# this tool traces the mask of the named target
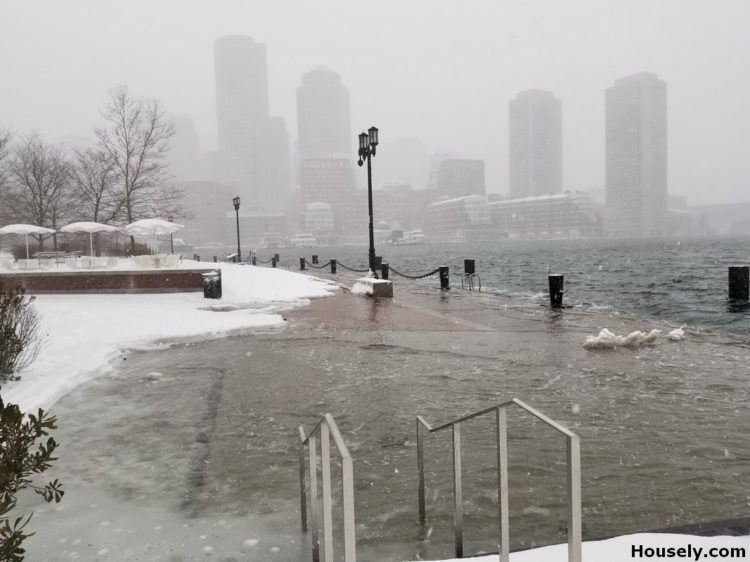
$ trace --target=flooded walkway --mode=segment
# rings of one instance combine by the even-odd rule
[[[745,341],[693,334],[688,341],[638,349],[592,352],[581,348],[586,335],[597,332],[602,318],[574,311],[522,310],[494,295],[426,292],[380,302],[347,294],[315,301],[308,307],[287,312],[287,329],[202,343],[179,343],[167,350],[129,353],[116,372],[77,389],[54,407],[60,425],[61,457],[54,470],[68,490],[60,507],[36,505],[33,523],[41,533],[29,541],[29,559],[38,560],[309,560],[304,537],[299,532],[296,427],[310,428],[324,412],[334,414],[353,457],[359,560],[401,560],[452,555],[450,436],[433,436],[426,443],[428,530],[417,526],[415,415],[438,423],[516,395],[582,435],[584,539],[744,515],[749,493],[736,487],[749,475],[748,348]],[[565,447],[552,431],[514,413],[509,416],[512,549],[565,541]],[[496,521],[495,451],[491,420],[477,420],[463,428],[466,553],[494,549]],[[607,327],[621,333],[635,327],[613,315]]]

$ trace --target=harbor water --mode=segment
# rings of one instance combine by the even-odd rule
[[[439,292],[437,276],[413,281],[395,277],[395,299],[380,301],[346,294],[314,301],[310,306],[286,312],[286,329],[203,342],[175,341],[165,349],[128,350],[113,372],[76,389],[54,406],[62,452],[54,470],[69,490],[60,506],[30,505],[45,533],[28,541],[29,559],[186,560],[309,560],[309,538],[299,531],[298,427],[311,428],[326,411],[334,415],[354,459],[358,560],[440,559],[453,555],[450,433],[429,436],[426,443],[427,526],[417,525],[415,416],[437,424],[516,396],[581,435],[584,539],[746,516],[749,509],[750,444],[748,312],[726,299],[727,265],[745,264],[743,240],[671,241],[599,241],[505,242],[492,245],[378,247],[385,260],[402,273],[419,274],[447,264],[454,275],[462,272],[463,258],[475,258],[483,291],[461,291],[459,276],[451,276],[452,291]],[[514,410],[509,413],[511,548],[522,549],[566,540],[565,443],[554,431]],[[494,430],[491,417],[468,422],[462,430],[466,554],[496,550],[497,508]],[[687,340],[675,343],[662,336],[652,346],[590,351],[581,346],[586,337],[606,327],[618,333],[685,326]],[[366,247],[275,250],[295,269],[301,256],[318,255],[321,266],[331,258],[355,269],[365,265]],[[548,272],[565,274],[565,310],[549,310],[546,285]],[[348,285],[356,275],[340,268],[337,279]],[[333,469],[334,488],[339,494],[340,466]],[[339,538],[341,521],[338,513],[334,522]],[[331,278],[323,269],[311,272]]]

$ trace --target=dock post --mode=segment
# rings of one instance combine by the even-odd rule
[[[559,274],[548,275],[550,302],[552,308],[561,308],[563,304],[563,299],[564,275]]]
[[[302,257],[300,259],[299,257],[300,270],[303,271],[305,270],[305,259],[306,258]]]
[[[386,280],[390,279],[389,278],[389,264],[387,263],[381,263],[381,279]]]
[[[473,259],[464,259],[464,275],[471,275],[475,274],[475,260]]]
[[[449,279],[449,266],[440,266],[439,268],[440,284],[441,290],[450,290]]]
[[[330,260],[331,274],[336,274],[337,272],[337,261],[336,259],[332,259]]]
[[[312,255],[312,264],[318,265],[318,255]]]
[[[747,301],[750,296],[750,266],[730,266],[728,269],[728,291],[730,299],[743,300]]]

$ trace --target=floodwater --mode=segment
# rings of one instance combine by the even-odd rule
[[[344,295],[314,301],[311,306],[287,312],[287,329],[207,342],[176,342],[170,349],[133,351],[123,355],[116,371],[77,389],[53,407],[59,421],[60,459],[51,472],[65,482],[66,495],[59,507],[34,503],[36,536],[28,541],[29,560],[310,560],[308,541],[300,531],[297,426],[310,429],[325,412],[333,414],[353,455],[358,559],[364,561],[451,557],[453,551],[450,435],[447,431],[426,438],[427,527],[417,525],[415,416],[421,414],[434,425],[516,396],[581,435],[584,539],[746,515],[750,494],[744,484],[750,475],[749,348],[745,338],[692,331],[685,343],[661,339],[651,348],[584,351],[584,337],[605,326],[618,333],[663,326],[653,322],[645,325],[618,314],[569,309],[554,311],[494,294],[439,291],[421,284],[390,301]],[[554,431],[513,409],[509,413],[511,548],[516,549],[566,541],[565,443]],[[497,500],[493,416],[466,423],[462,430],[466,554],[496,550]],[[334,522],[340,539],[340,497],[335,497]],[[339,493],[340,468],[333,467],[334,490]]]

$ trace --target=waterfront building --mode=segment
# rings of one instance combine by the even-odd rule
[[[339,154],[320,158],[303,158],[300,163],[300,189],[301,201],[303,205],[315,202],[325,202],[334,206],[343,198],[349,195],[354,189],[355,184],[351,160],[348,155]]]
[[[485,162],[481,160],[458,158],[446,158],[439,161],[437,184],[437,189],[439,196],[455,198],[473,195],[485,196]]]
[[[518,94],[517,99],[509,101],[509,164],[510,196],[516,198],[562,193],[562,114],[561,101],[550,92],[541,90],[527,90]]]
[[[601,234],[601,220],[596,211],[594,202],[589,195],[583,192],[567,192],[559,194],[547,195],[491,201],[489,205],[492,224],[505,236],[513,238],[556,238],[574,238],[598,236]]]
[[[427,206],[424,228],[425,233],[434,241],[447,242],[462,242],[490,240],[496,237],[494,229],[492,228],[489,207],[485,197],[478,195],[471,195],[463,197],[443,199]]]
[[[215,67],[215,82],[219,160],[218,173],[221,181],[232,186],[241,198],[243,207],[258,207],[260,203],[256,179],[256,131],[268,118],[268,99],[266,45],[255,42],[251,37],[234,35],[222,37],[216,40],[214,45]]]
[[[302,76],[302,85],[297,88],[298,147],[300,158],[321,157],[336,154],[350,154],[353,140],[350,122],[350,92],[342,83],[340,74],[320,66]]]
[[[657,236],[664,234],[667,208],[667,84],[652,73],[644,72],[616,80],[614,86],[606,90],[606,180],[607,230],[611,235],[626,237]]]
[[[313,234],[319,242],[322,236],[333,234],[334,228],[334,215],[330,204],[319,202],[307,204],[304,213],[304,231]]]

